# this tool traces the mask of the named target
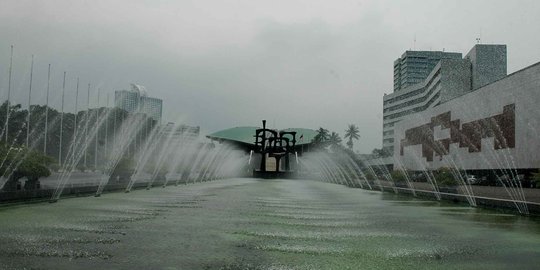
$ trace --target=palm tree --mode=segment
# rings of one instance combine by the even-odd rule
[[[321,127],[317,131],[317,135],[313,138],[312,142],[314,147],[316,148],[320,148],[322,149],[326,147],[328,143],[329,137],[329,132],[328,130]]]
[[[328,141],[330,145],[330,148],[334,149],[340,146],[340,145],[342,141],[338,133],[334,132],[333,131],[329,137]]]
[[[318,133],[314,138],[315,143],[322,143],[326,142],[329,138],[329,132],[328,130],[321,127],[317,130],[317,134]]]
[[[351,151],[353,148],[353,140],[357,140],[360,138],[359,131],[358,127],[357,126],[353,124],[349,124],[347,130],[346,128],[344,138],[348,138],[347,145]]]

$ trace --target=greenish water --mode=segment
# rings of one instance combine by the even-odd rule
[[[215,182],[121,193],[104,194],[101,198],[87,197],[60,200],[56,205],[47,203],[0,208],[0,269],[343,269],[537,269],[540,264],[540,222],[536,219],[457,205],[421,200],[312,181],[281,180],[229,179]]]

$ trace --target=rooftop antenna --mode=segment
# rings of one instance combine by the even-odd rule
[[[416,50],[416,34],[415,32],[414,37],[413,50]]]
[[[482,29],[480,27],[480,30],[479,37],[476,38],[477,44],[481,44],[482,33]]]
[[[482,38],[482,28],[480,28],[480,41]]]

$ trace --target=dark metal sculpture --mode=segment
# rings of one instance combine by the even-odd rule
[[[289,154],[294,154],[296,142],[296,132],[292,132],[278,131],[266,128],[266,120],[263,120],[263,129],[256,129],[255,152],[261,154],[261,162],[259,172],[263,173],[267,172],[266,165],[266,156],[273,157],[276,159],[276,168],[275,172],[280,172],[280,167],[281,159],[285,156],[285,172],[290,171],[290,159]]]

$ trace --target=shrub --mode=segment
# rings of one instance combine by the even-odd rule
[[[37,182],[40,177],[45,177],[50,176],[51,173],[48,166],[54,162],[53,158],[44,155],[39,152],[22,147],[23,146],[17,147],[8,146],[4,144],[0,144],[0,156],[2,156],[4,160],[0,167],[0,175],[8,176],[8,183],[5,184],[8,188],[18,183],[20,178],[26,177],[30,182]]]
[[[135,168],[134,167],[134,161],[130,158],[126,157],[122,157],[124,158],[120,159],[116,166],[113,170],[111,175],[111,179],[126,180],[128,180],[133,173]]]
[[[395,170],[391,172],[391,177],[394,182],[406,182],[406,175],[404,171],[399,170]]]
[[[435,178],[438,185],[445,186],[453,186],[458,185],[458,181],[457,181],[452,173],[451,169],[446,167],[440,167],[435,173]]]
[[[364,174],[368,181],[369,180],[375,180],[377,177],[370,171],[364,171]]]
[[[534,187],[539,188],[540,188],[540,172],[536,173],[533,173],[533,178],[532,176],[531,182],[532,182]]]

